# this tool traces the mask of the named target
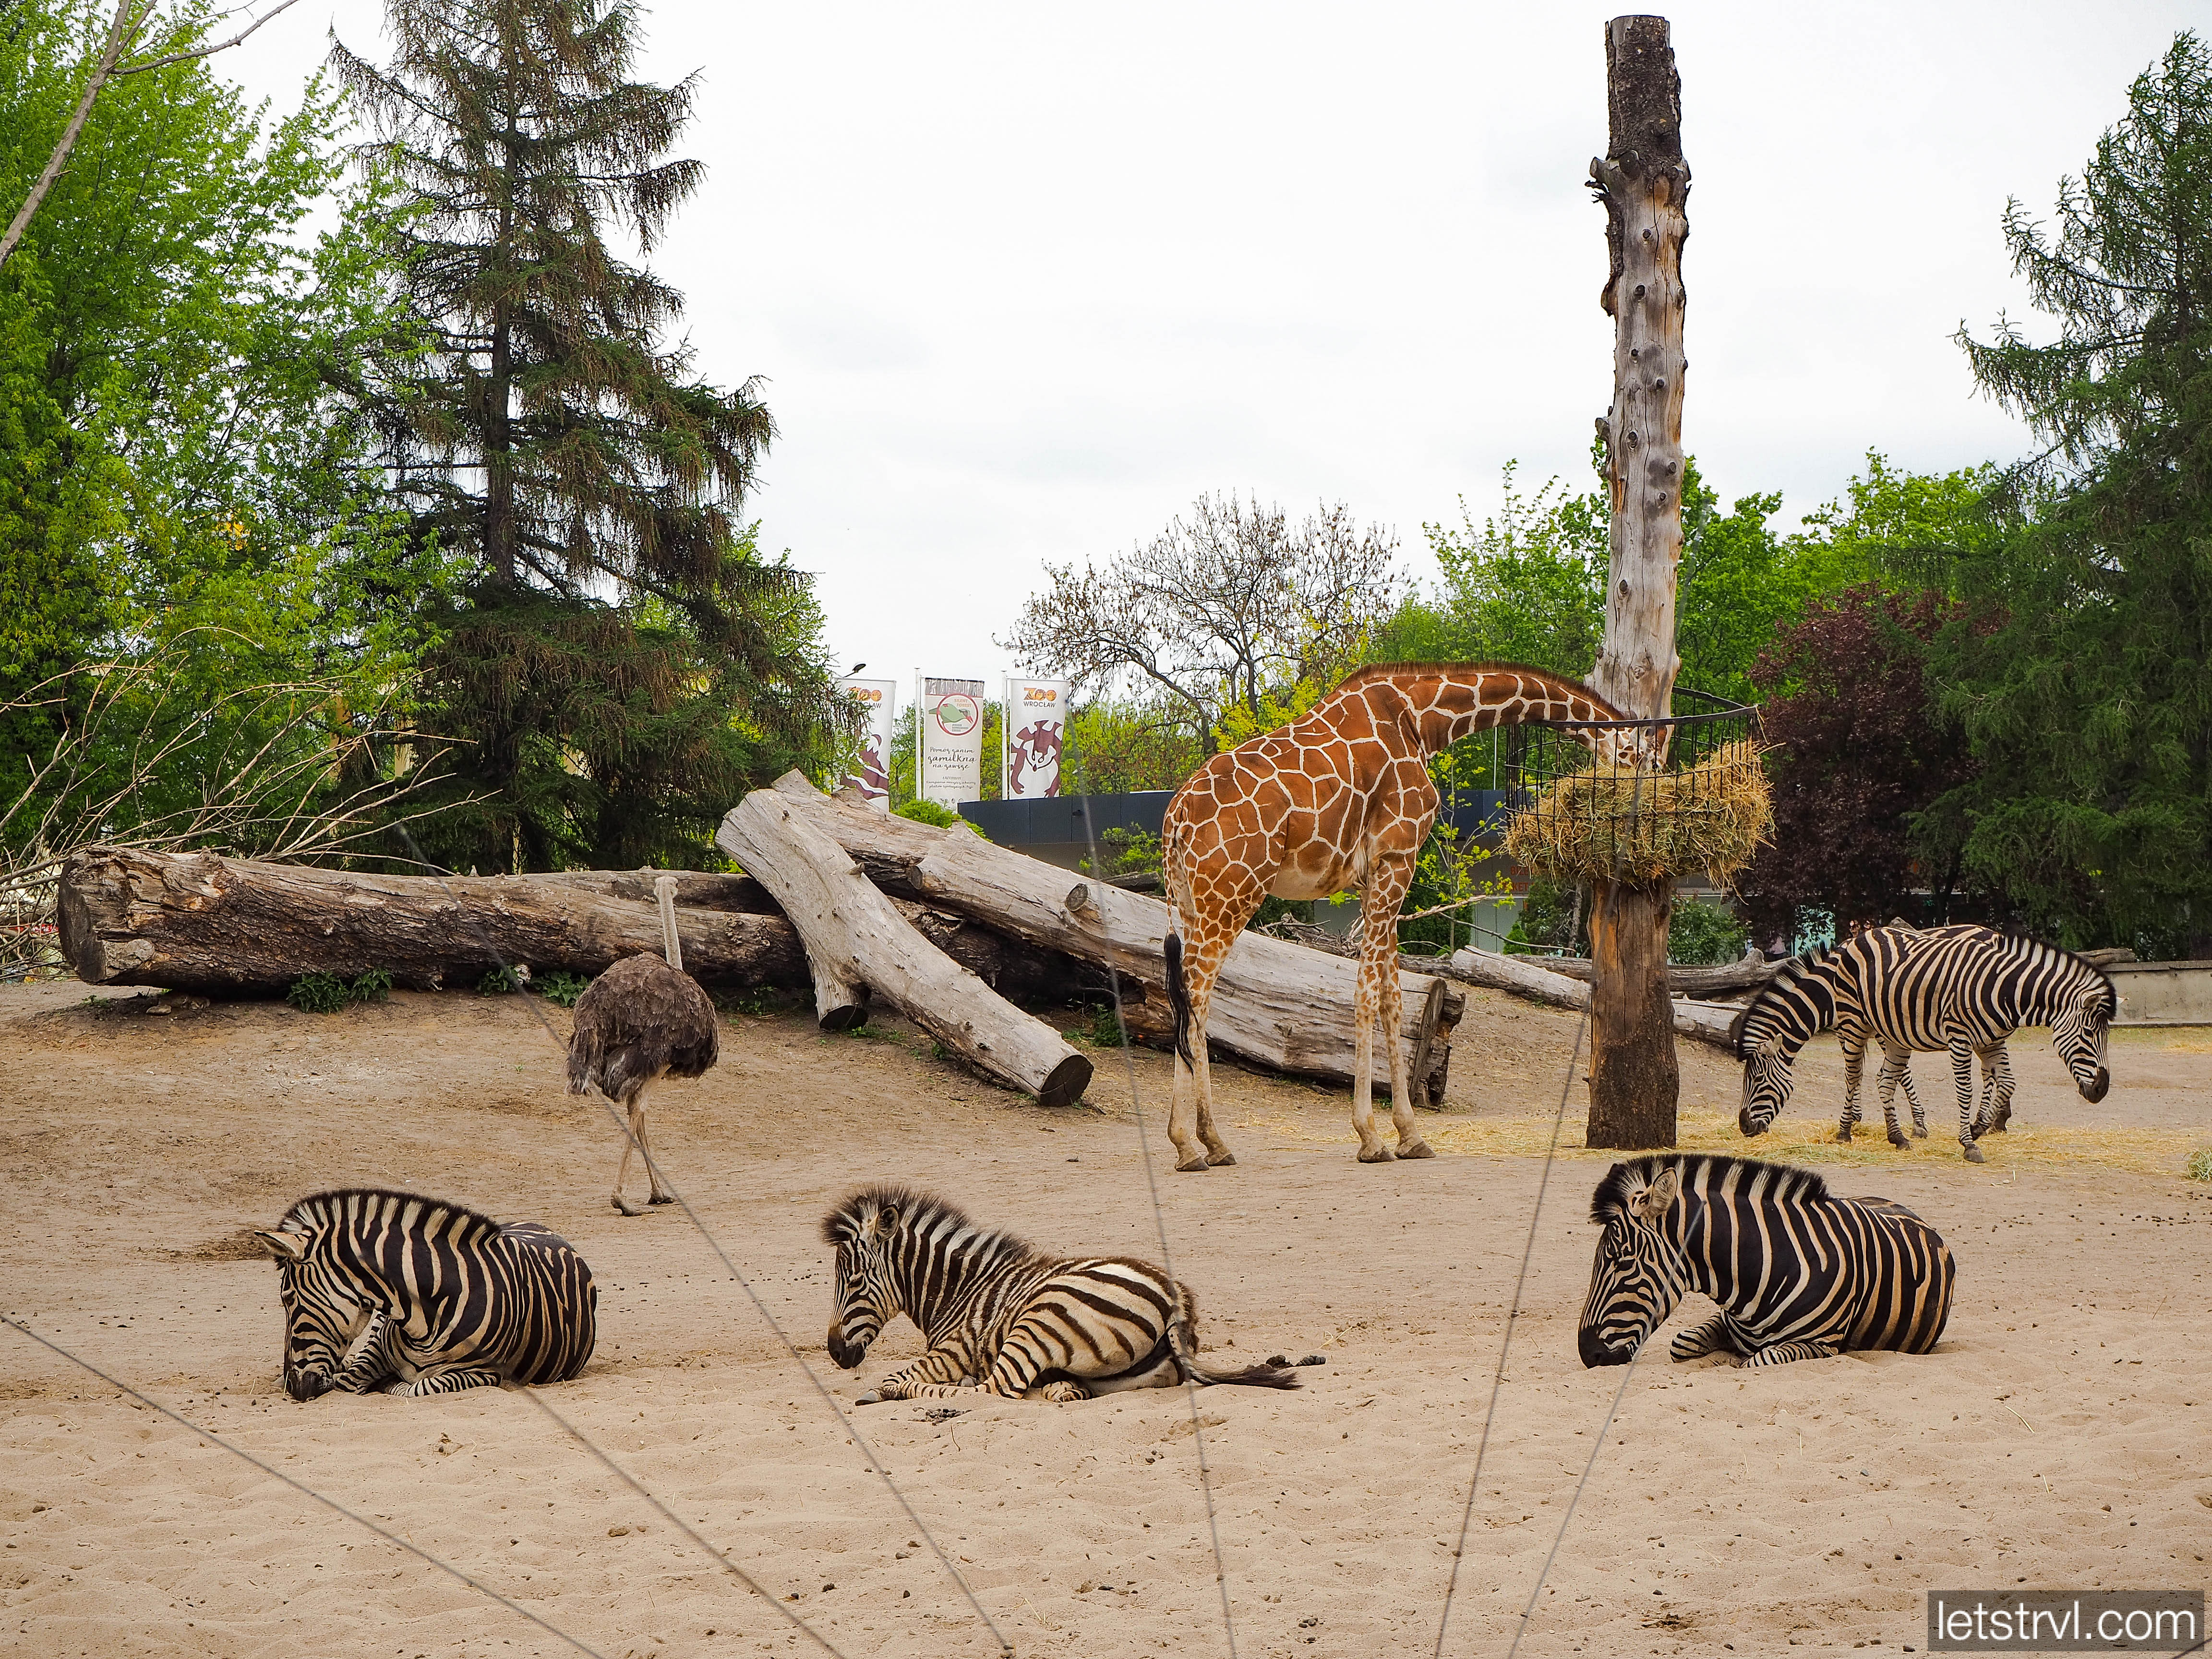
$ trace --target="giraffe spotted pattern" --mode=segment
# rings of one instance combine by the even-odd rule
[[[1363,1163],[1433,1156],[1415,1127],[1401,1020],[1395,925],[1440,804],[1427,762],[1455,741],[1483,729],[1541,720],[1616,720],[1623,716],[1578,684],[1540,670],[1498,664],[1413,663],[1360,669],[1300,719],[1210,759],[1177,793],[1166,811],[1162,832],[1166,889],[1173,915],[1167,945],[1170,997],[1176,1009],[1177,1055],[1169,1133],[1185,1172],[1236,1161],[1212,1122],[1205,1032],[1210,996],[1231,948],[1266,896],[1310,900],[1358,888],[1364,917],[1356,998],[1356,1049],[1352,1117]],[[1375,1130],[1371,1103],[1372,1042],[1378,1018],[1389,1048],[1395,1153]]]

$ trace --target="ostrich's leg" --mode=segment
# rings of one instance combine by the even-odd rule
[[[642,1129],[642,1106],[635,1092],[624,1103],[628,1109],[629,1127],[624,1137],[623,1153],[611,1197],[612,1206],[622,1214],[633,1217],[645,1213],[644,1209],[627,1200],[623,1191],[633,1153],[641,1150]],[[652,1168],[647,1158],[648,1171]]]
[[[635,1140],[648,1176],[650,1205],[661,1205],[675,1202],[675,1195],[664,1183],[657,1163],[652,1154],[647,1133],[644,1104],[647,1090],[641,1087],[633,1097],[630,1106],[630,1120]]]

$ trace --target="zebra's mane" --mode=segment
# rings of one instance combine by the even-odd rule
[[[276,1225],[280,1231],[296,1220],[316,1225],[326,1224],[343,1213],[349,1200],[361,1200],[362,1209],[374,1207],[377,1200],[386,1200],[394,1205],[414,1203],[425,1206],[427,1211],[459,1217],[478,1224],[469,1231],[471,1237],[501,1231],[504,1224],[465,1205],[403,1190],[375,1188],[329,1189],[299,1200],[288,1209]]]
[[[1758,1017],[1790,989],[1812,978],[1838,947],[1833,945],[1816,952],[1808,952],[1786,958],[1729,1024],[1729,1040],[1738,1059],[1749,1059],[1748,1034]]]
[[[1747,1179],[1763,1171],[1771,1175],[1767,1191],[1776,1198],[1819,1202],[1831,1196],[1823,1176],[1804,1168],[1720,1154],[1658,1153],[1615,1164],[1598,1184],[1592,1199],[1591,1220],[1601,1226],[1626,1208],[1631,1198],[1648,1186],[1669,1165],[1679,1169],[1685,1190],[1697,1185],[1708,1189],[1721,1183],[1731,1170],[1741,1171]]]
[[[897,1212],[902,1230],[912,1231],[924,1228],[967,1234],[970,1251],[1035,1255],[1037,1251],[1026,1241],[1010,1232],[982,1226],[951,1200],[900,1184],[879,1184],[854,1190],[825,1215],[821,1224],[822,1237],[832,1247],[857,1241],[868,1216],[889,1206]]]

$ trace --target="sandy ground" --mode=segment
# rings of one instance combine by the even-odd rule
[[[605,1115],[560,1092],[564,1015],[533,1001],[416,995],[329,1018],[244,1006],[157,1018],[55,985],[1,991],[0,1261],[5,1311],[280,1470],[463,1569],[606,1656],[820,1651],[515,1390],[428,1400],[282,1396],[274,1272],[237,1242],[309,1190],[360,1182],[415,1188],[556,1227],[592,1262],[602,1288],[600,1347],[585,1376],[541,1397],[845,1655],[989,1655],[995,1645],[924,1539],[926,1524],[1018,1655],[1228,1652],[1187,1397],[1176,1390],[1062,1407],[989,1401],[939,1425],[910,1403],[854,1416],[924,1524],[910,1520],[683,1214],[621,1219],[605,1204],[619,1143]],[[1437,1160],[1359,1167],[1339,1094],[1220,1068],[1237,1169],[1178,1176],[1164,1140],[1164,1060],[1136,1060],[1162,1212],[1157,1224],[1119,1059],[1103,1053],[1091,1109],[1045,1113],[933,1061],[915,1033],[823,1038],[797,1016],[731,1016],[719,1070],[658,1097],[655,1144],[681,1190],[840,1402],[919,1349],[903,1322],[850,1375],[823,1354],[830,1289],[817,1218],[857,1182],[909,1181],[1053,1246],[1158,1256],[1164,1224],[1177,1271],[1197,1288],[1208,1350],[1242,1359],[1323,1352],[1298,1394],[1221,1388],[1198,1395],[1239,1654],[1291,1656],[1432,1650],[1478,1439],[1575,1023],[1478,993],[1460,1041]],[[2039,1038],[2018,1042],[2019,1126],[1977,1169],[1945,1137],[1948,1078],[1923,1060],[1937,1136],[1910,1151],[1822,1147],[1840,1088],[1832,1047],[1809,1057],[1802,1096],[1761,1150],[1827,1159],[1838,1185],[1911,1204],[1953,1242],[1961,1277],[1947,1340],[1931,1357],[1854,1356],[1756,1373],[1651,1357],[1636,1366],[1520,1646],[1529,1656],[1916,1649],[1929,1588],[2203,1586],[2212,1549],[2212,1187],[2182,1176],[2187,1149],[2212,1142],[2212,1032],[2123,1033],[2106,1103],[2081,1103]],[[553,1655],[562,1641],[4,1328],[0,1333],[0,1648],[48,1655]],[[1504,1653],[1624,1375],[1582,1370],[1573,1339],[1594,1240],[1586,1204],[1606,1158],[1578,1148],[1579,1086],[1544,1205],[1449,1630],[1451,1654]],[[1736,1083],[1719,1055],[1685,1046],[1684,1129],[1722,1146]]]

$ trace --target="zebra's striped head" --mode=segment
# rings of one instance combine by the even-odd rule
[[[2084,963],[2082,980],[2052,1012],[2049,1022],[2052,1042],[2076,1083],[2079,1094],[2090,1102],[2100,1101],[2109,1091],[2110,1078],[2106,1061],[2109,1028],[2117,1009],[2117,994],[2110,977]]]
[[[1672,1314],[1682,1293],[1683,1276],[1677,1261],[1679,1246],[1667,1236],[1662,1222],[1680,1197],[1681,1171],[1679,1163],[1646,1159],[1615,1164],[1593,1195],[1592,1219],[1602,1229],[1595,1255],[1591,1283],[1577,1331],[1579,1353],[1586,1367],[1627,1364],[1650,1334]]]
[[[1794,1085],[1794,1059],[1803,1042],[1832,1018],[1832,1004],[1824,1006],[1824,987],[1815,977],[1816,963],[1807,957],[1789,959],[1731,1024],[1731,1044],[1745,1066],[1738,1127],[1747,1139],[1765,1133],[1789,1101]]]
[[[254,1237],[277,1263],[280,1277],[280,1299],[287,1330],[281,1377],[286,1392],[295,1401],[311,1401],[330,1390],[352,1344],[375,1311],[327,1248],[329,1230],[298,1231],[305,1224],[289,1215],[276,1230],[256,1231]]]
[[[823,1220],[823,1237],[835,1249],[836,1279],[833,1315],[827,1337],[827,1351],[838,1367],[851,1370],[861,1364],[872,1342],[889,1320],[907,1310],[896,1267],[901,1255],[897,1243],[916,1213],[926,1206],[934,1212],[940,1205],[903,1188],[882,1187],[863,1189],[850,1195]]]

